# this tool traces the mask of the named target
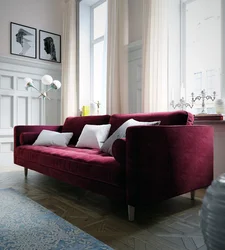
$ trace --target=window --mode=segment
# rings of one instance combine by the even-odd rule
[[[196,97],[202,92],[200,91],[204,89],[208,95],[213,95],[213,91],[216,91],[216,98],[221,98],[222,93],[221,90],[221,78],[222,56],[221,13],[221,0],[187,0],[182,5],[182,18],[183,22],[182,31],[182,49],[183,55],[182,59],[183,65],[182,72],[183,77],[182,81],[185,83],[186,89],[186,100],[190,102],[190,96],[193,91]],[[214,103],[211,101],[207,101],[207,113],[215,113]],[[201,100],[196,102],[192,111],[196,113],[200,110]]]
[[[105,57],[106,58],[105,34],[107,18],[107,5],[105,0],[103,1],[99,1],[91,7],[91,101],[95,103],[99,101],[100,102],[101,112],[105,114],[105,97],[106,93],[105,78],[104,69],[105,71],[104,65],[106,65]]]
[[[107,5],[106,0],[83,0],[80,2],[79,19],[79,89],[80,99],[79,101],[80,109],[84,106],[91,106],[92,114],[96,113],[97,107],[97,102],[100,102],[100,113],[102,114],[106,112],[106,76],[105,72],[106,68],[106,42],[105,35],[107,20]]]

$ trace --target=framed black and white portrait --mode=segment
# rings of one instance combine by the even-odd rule
[[[23,56],[33,58],[37,58],[37,29],[27,26],[11,22],[10,25],[10,53],[14,55]]]
[[[60,35],[45,31],[41,30],[39,30],[39,59],[44,60],[61,63],[61,37]]]

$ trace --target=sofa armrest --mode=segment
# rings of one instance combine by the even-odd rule
[[[20,145],[32,145],[35,141],[39,135],[39,133],[37,132],[22,132],[20,135]]]
[[[54,126],[50,125],[19,125],[14,127],[14,149],[19,146],[21,145],[20,142],[20,135],[25,132],[31,132],[39,134],[42,130],[49,130],[54,131],[61,132],[62,128],[62,126],[57,126],[59,125]]]
[[[134,206],[140,203],[146,203],[163,200],[195,190],[210,185],[213,178],[213,128],[209,126],[144,126],[130,127],[127,129],[126,138],[127,143],[126,148],[126,174],[127,196],[127,203]]]

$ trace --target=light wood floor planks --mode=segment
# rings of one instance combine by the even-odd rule
[[[20,192],[63,218],[73,224],[107,244],[115,249],[122,250],[192,250],[197,249],[202,250],[206,250],[199,227],[199,219],[198,214],[201,204],[201,199],[204,195],[204,190],[199,190],[196,195],[198,197],[195,201],[191,201],[189,194],[181,196],[151,207],[147,207],[137,210],[136,221],[132,223],[127,221],[127,207],[123,204],[116,203],[106,198],[63,183],[38,173],[29,170],[27,180],[24,176],[23,168],[19,166],[13,166],[11,167],[0,167],[0,188],[12,188]]]

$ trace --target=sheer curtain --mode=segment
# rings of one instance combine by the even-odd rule
[[[64,0],[63,24],[62,47],[62,86],[61,95],[62,109],[61,122],[64,122],[65,118],[69,116],[74,116],[78,115],[78,105],[77,76],[76,71],[77,67],[76,63],[76,52],[77,42],[76,40],[77,20],[76,16],[77,2],[76,0]]]
[[[143,73],[142,100],[142,112],[148,112],[167,111],[168,107],[167,93],[168,85],[168,17],[168,0],[143,0],[143,21],[142,25],[143,43],[142,61],[143,65]]]
[[[107,36],[107,114],[120,113],[128,113],[128,46],[128,0],[108,0],[108,13]]]

